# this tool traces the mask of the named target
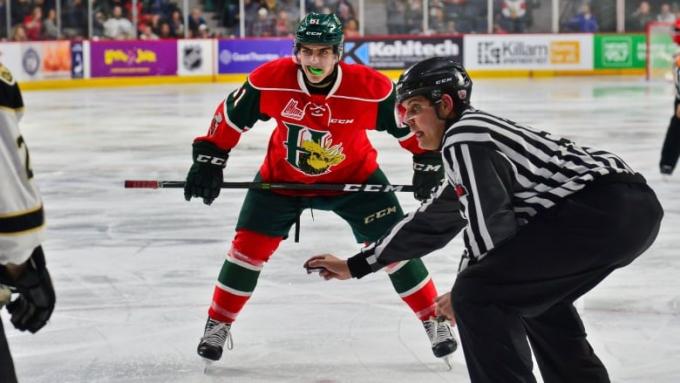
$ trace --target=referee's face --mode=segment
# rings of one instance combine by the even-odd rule
[[[438,117],[436,111],[436,106],[429,100],[422,96],[416,96],[405,100],[400,104],[404,113],[404,118],[403,122],[407,124],[410,130],[414,133],[421,148],[427,150],[435,150],[439,149],[445,128],[445,121]]]

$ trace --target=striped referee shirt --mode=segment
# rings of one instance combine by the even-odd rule
[[[381,269],[391,263],[421,257],[442,247],[463,230],[467,255],[462,258],[459,270],[464,269],[468,263],[481,260],[493,249],[505,241],[514,237],[521,226],[528,224],[536,216],[556,205],[564,198],[580,190],[598,178],[615,175],[619,179],[638,179],[634,172],[623,160],[611,153],[577,145],[567,139],[554,136],[478,110],[470,109],[463,112],[461,118],[446,130],[443,139],[442,154],[447,180],[429,201],[394,225],[385,236],[347,260],[352,277],[358,278]]]
[[[464,230],[464,241],[470,256],[479,261],[490,251],[504,241],[513,237],[521,226],[526,225],[538,214],[556,205],[562,199],[584,188],[587,184],[600,177],[611,174],[636,174],[620,157],[608,152],[577,145],[569,140],[541,131],[478,110],[470,109],[464,112],[459,120],[446,130],[443,140],[442,154],[448,182],[454,186],[468,223]]]

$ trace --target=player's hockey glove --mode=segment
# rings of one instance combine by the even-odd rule
[[[0,282],[14,288],[19,294],[18,298],[7,305],[7,309],[11,315],[11,322],[18,330],[23,331],[27,330],[34,333],[41,329],[48,321],[54,309],[56,298],[50,276],[46,266],[44,254],[41,246],[37,246],[27,262],[23,271],[16,279],[11,278],[4,267],[0,267]]]
[[[184,191],[185,198],[188,202],[192,197],[202,198],[205,204],[210,205],[219,194],[223,180],[223,170],[226,165],[229,152],[228,150],[222,150],[212,143],[203,141],[198,141],[193,143],[193,163],[187,175]]]
[[[430,197],[435,188],[439,186],[444,175],[444,169],[442,163],[441,156],[439,152],[430,151],[413,156],[413,168],[414,170],[412,182],[414,189],[414,197],[420,201],[425,201]]]

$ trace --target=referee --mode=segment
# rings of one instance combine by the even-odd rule
[[[545,382],[609,382],[607,371],[586,339],[586,331],[572,302],[594,287],[615,269],[628,265],[651,245],[658,233],[663,211],[654,193],[640,174],[635,172],[619,157],[606,151],[577,145],[570,141],[473,108],[469,104],[472,82],[462,65],[448,58],[436,57],[419,62],[402,74],[397,85],[398,99],[404,120],[425,150],[441,150],[446,170],[447,185],[441,187],[434,199],[404,218],[382,239],[346,261],[329,254],[315,256],[308,261],[307,266],[326,268],[320,274],[327,279],[359,278],[397,260],[423,256],[447,243],[463,227],[466,250],[452,292],[437,298],[438,312],[457,322],[471,382],[533,382],[531,349],[534,353]]]

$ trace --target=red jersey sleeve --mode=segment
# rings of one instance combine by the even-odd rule
[[[248,130],[260,119],[267,119],[267,117],[260,114],[260,91],[256,89],[247,81],[240,87],[230,93],[217,107],[212,120],[208,131],[206,135],[197,137],[194,141],[208,141],[213,143],[220,148],[228,150],[236,146],[242,133]]]

